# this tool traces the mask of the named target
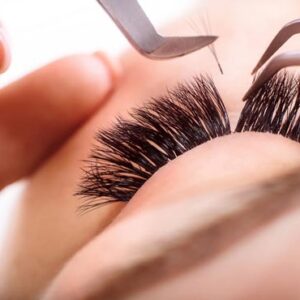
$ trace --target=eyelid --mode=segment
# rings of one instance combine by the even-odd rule
[[[56,292],[62,289],[69,291],[71,295],[83,286],[87,295],[81,299],[103,299],[123,299],[128,295],[168,277],[199,264],[204,264],[260,227],[270,224],[273,220],[286,214],[290,211],[299,207],[299,197],[300,169],[295,169],[286,175],[251,186],[238,188],[230,191],[207,194],[200,202],[198,198],[188,198],[189,205],[182,201],[144,212],[113,225],[103,234],[85,248],[75,257],[70,261],[54,283],[51,291],[55,296],[46,299],[58,299]],[[153,224],[157,224],[157,227],[166,228],[172,224],[181,230],[172,230],[172,238],[166,230],[153,231]],[[118,242],[121,236],[125,236],[129,232],[135,233],[130,239],[125,239],[120,245]],[[96,263],[86,257],[96,257],[100,255]],[[77,270],[81,270],[80,274],[85,274],[73,277]],[[165,242],[171,238],[172,243]],[[157,220],[161,220],[158,226]],[[193,222],[192,231],[190,226]],[[183,228],[188,229],[188,233]]]

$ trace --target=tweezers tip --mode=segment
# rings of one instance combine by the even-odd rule
[[[244,95],[242,99],[243,102],[246,102],[253,93],[254,92],[253,89],[253,84],[247,91]]]
[[[220,36],[210,35],[206,35],[202,36],[204,35],[200,35],[195,37],[199,38],[197,39],[205,40],[210,43],[212,43],[216,41],[219,37]]]
[[[255,68],[252,70],[251,75],[253,75],[254,76],[257,72],[261,66],[259,65],[261,64],[257,64]]]
[[[210,36],[213,40],[214,43],[219,37],[220,36]]]

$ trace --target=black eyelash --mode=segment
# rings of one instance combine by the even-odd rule
[[[231,133],[229,121],[225,107],[212,80],[205,77],[196,77],[192,84],[180,85],[174,91],[170,91],[165,97],[150,101],[145,107],[133,110],[131,114],[132,120],[126,120],[119,117],[116,124],[112,129],[98,132],[96,138],[98,144],[94,147],[88,160],[78,194],[86,199],[81,207],[84,211],[93,209],[104,203],[115,201],[129,201],[141,186],[160,168],[170,161],[187,151],[214,138],[226,135]]]
[[[299,77],[290,75],[286,72],[281,72],[275,76],[263,86],[261,88],[258,92],[248,99],[242,112],[235,132],[255,131],[258,132],[267,132],[281,135],[296,141],[300,142],[300,118],[299,114],[300,102],[300,81]]]

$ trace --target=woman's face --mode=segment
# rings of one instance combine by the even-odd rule
[[[239,133],[216,138],[189,151],[165,165],[145,183],[128,203],[108,203],[82,215],[77,215],[76,210],[83,200],[74,195],[86,164],[81,162],[89,156],[96,130],[111,128],[119,114],[126,118],[132,108],[143,105],[151,98],[166,94],[167,90],[175,88],[178,82],[190,82],[195,75],[208,74],[212,77],[226,107],[231,124],[234,130],[244,104],[241,100],[252,81],[250,74],[252,69],[270,41],[283,25],[299,16],[300,5],[298,0],[230,1],[209,0],[207,4],[209,17],[214,31],[220,37],[216,45],[219,58],[225,73],[221,75],[210,52],[206,49],[188,56],[168,61],[151,61],[132,51],[122,57],[123,72],[115,92],[99,106],[92,117],[55,153],[31,177],[27,187],[15,210],[15,216],[0,258],[0,298],[23,299],[32,299],[46,292],[48,299],[273,299],[298,299],[300,295],[298,280],[300,272],[297,256],[300,248],[298,229],[300,224],[300,212],[295,204],[287,209],[283,207],[278,213],[271,202],[279,203],[295,196],[281,191],[283,179],[278,179],[297,167],[300,160],[300,147],[298,143],[278,135],[257,132]],[[263,184],[270,181],[270,192]],[[291,40],[289,46],[298,45]]]

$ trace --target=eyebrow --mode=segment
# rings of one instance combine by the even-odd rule
[[[280,216],[298,207],[300,203],[299,191],[300,183],[300,166],[284,175],[257,185],[216,194],[208,195],[200,201],[212,201],[214,204],[202,213],[211,217],[207,218],[191,235],[186,236],[174,245],[167,245],[162,251],[158,251],[155,255],[137,263],[130,265],[125,269],[117,271],[113,276],[108,279],[101,291],[97,290],[97,297],[113,300],[123,299],[128,296],[162,280],[192,268],[196,265],[199,266],[211,260],[249,234],[268,224]]]

